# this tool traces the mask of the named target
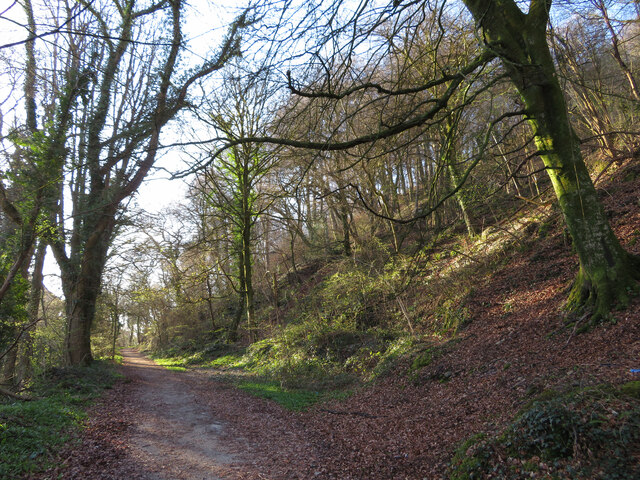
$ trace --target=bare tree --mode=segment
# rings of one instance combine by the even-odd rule
[[[237,280],[231,283],[238,296],[238,305],[229,332],[230,339],[236,340],[241,319],[245,317],[249,332],[254,326],[255,307],[254,302],[255,291],[253,270],[256,240],[256,222],[268,210],[274,199],[274,192],[269,190],[264,180],[274,166],[277,158],[276,153],[260,144],[244,143],[230,149],[225,155],[219,157],[196,180],[196,187],[220,217],[221,223],[230,225],[230,250],[235,258],[234,272],[231,276]],[[225,77],[223,93],[205,106],[207,115],[202,119],[221,135],[231,140],[255,135],[266,129],[270,120],[271,82],[265,73],[252,74],[244,71],[241,65],[236,65]]]
[[[66,62],[58,61],[42,52],[55,79],[63,79],[57,116],[60,127],[44,138],[52,150],[45,158],[55,159],[58,178],[65,178],[64,184],[53,182],[56,201],[48,203],[49,222],[56,227],[43,232],[61,269],[68,324],[66,339],[67,362],[74,365],[91,362],[90,331],[107,255],[122,208],[151,170],[162,146],[161,130],[189,104],[189,91],[196,81],[220,69],[240,51],[240,34],[250,21],[248,10],[234,20],[216,55],[187,71],[180,68],[178,61],[184,46],[182,26],[185,7],[180,0],[160,0],[141,4],[128,0],[120,3],[102,2],[80,2],[51,12],[50,24],[59,25],[55,47],[65,53]],[[39,10],[35,20],[45,23],[46,10]],[[69,191],[71,212],[67,207],[62,185]]]
[[[376,144],[401,133],[423,128],[438,119],[461,86],[483,66],[495,58],[517,93],[523,106],[521,111],[506,112],[488,123],[486,139],[501,119],[522,115],[530,126],[537,150],[552,184],[580,261],[580,269],[567,302],[568,309],[592,308],[594,321],[607,316],[613,305],[626,305],[640,278],[640,260],[623,249],[611,228],[584,161],[578,140],[570,123],[566,103],[547,40],[547,30],[552,2],[548,0],[531,0],[526,11],[514,0],[464,0],[464,4],[475,20],[481,50],[462,65],[458,64],[451,70],[443,66],[438,77],[409,87],[394,79],[380,81],[366,72],[379,71],[388,50],[388,43],[376,42],[372,35],[380,25],[392,24],[395,32],[417,36],[421,34],[416,27],[428,6],[394,1],[386,5],[340,10],[342,3],[334,2],[317,7],[329,20],[314,27],[314,38],[320,39],[309,56],[314,66],[325,74],[301,87],[293,73],[287,74],[287,85],[293,95],[319,102],[341,101],[347,97],[360,104],[384,104],[401,97],[411,99],[404,110],[385,110],[374,127],[365,134],[351,136],[344,129],[336,128],[329,137],[311,139],[273,136],[243,138],[229,143],[226,148],[243,143],[268,142],[296,147],[326,151],[349,150],[361,145]],[[459,190],[472,169],[482,159],[480,154],[461,175],[461,181],[437,202],[436,207]],[[358,62],[366,43],[370,56]],[[305,80],[314,78],[300,73],[298,78]],[[435,92],[421,100],[417,95]],[[373,101],[365,96],[368,91],[374,96]],[[326,108],[326,118],[335,110]],[[445,2],[438,7],[443,11]]]

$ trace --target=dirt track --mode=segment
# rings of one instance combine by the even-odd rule
[[[195,370],[176,372],[163,368],[133,349],[124,349],[121,371],[124,377],[89,410],[87,422],[80,445],[72,441],[50,470],[24,478],[31,480],[59,479],[72,480],[276,480],[307,479],[313,477],[297,464],[301,458],[310,469],[316,465],[304,427],[298,416],[267,400],[256,398],[220,380],[213,371]]]
[[[180,375],[158,366],[135,350],[123,349],[124,366],[128,376],[137,377],[136,408],[137,417],[134,421],[134,427],[130,440],[131,455],[150,472],[150,478],[192,479],[220,479],[220,468],[233,462],[234,456],[226,450],[220,436],[224,428],[223,424],[212,416],[210,409],[199,403]]]

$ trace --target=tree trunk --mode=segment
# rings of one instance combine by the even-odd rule
[[[136,334],[137,344],[139,345],[141,344],[143,339],[142,335],[141,322],[139,317],[138,316],[136,323]]]
[[[17,358],[18,349],[18,345],[16,344],[8,351],[4,358],[4,362],[2,370],[2,376],[0,380],[0,384],[7,385],[15,385],[15,369]],[[18,334],[18,329],[14,328],[12,332],[12,337]]]
[[[452,185],[455,186],[460,184],[461,179],[456,162],[457,158],[456,137],[456,132],[461,112],[455,116],[450,115],[447,119],[445,129],[445,143],[442,147],[441,160],[446,166],[448,170]],[[468,207],[465,188],[461,188],[456,192],[455,197],[460,208],[467,230],[469,237],[474,237],[476,233]]]
[[[13,326],[11,338],[16,339],[14,344],[4,357],[4,363],[2,371],[2,375],[0,379],[0,383],[9,385],[13,385],[17,384],[16,368],[18,356],[18,352],[22,338],[15,338],[19,336],[24,335],[23,326]],[[28,269],[33,253],[33,249],[30,249],[26,260],[22,265],[19,274],[22,278],[27,279],[28,277]],[[27,322],[31,321],[27,318]]]
[[[611,228],[583,159],[576,136],[570,124],[565,100],[556,75],[554,63],[547,42],[546,33],[550,4],[547,0],[531,0],[528,15],[523,13],[513,1],[465,0],[467,6],[482,28],[485,40],[498,55],[525,104],[527,119],[533,130],[537,148],[550,178],[580,261],[580,269],[569,296],[566,308],[571,310],[593,308],[593,321],[607,316],[615,303],[625,307],[629,301],[629,291],[637,289],[637,282],[640,278],[640,260],[623,249]]]
[[[33,354],[33,337],[36,327],[36,322],[38,319],[39,307],[42,296],[43,286],[43,268],[46,251],[46,242],[40,241],[36,250],[34,268],[31,281],[30,298],[28,306],[28,316],[31,327],[24,332],[23,345],[23,352],[21,356],[16,381],[21,384],[23,380],[31,377],[32,369],[31,358]]]
[[[109,245],[115,223],[115,211],[106,212],[100,211],[94,215],[101,215],[84,244],[79,269],[75,269],[72,260],[62,256],[59,248],[53,248],[62,271],[62,281],[65,297],[67,321],[67,329],[65,341],[66,361],[69,365],[87,365],[93,361],[90,338],[91,326],[95,315],[96,303],[100,290],[103,271]],[[106,209],[111,210],[113,206]]]
[[[239,327],[244,313],[245,299],[242,293],[238,298],[238,305],[231,324],[229,328],[229,332],[228,336],[230,342],[236,342],[239,338]]]
[[[457,191],[455,196],[461,211],[469,237],[473,237],[477,234],[471,218],[465,195],[464,188]],[[448,168],[451,179],[454,186],[459,184],[460,180],[460,175],[453,161],[449,158],[448,164]]]
[[[116,351],[117,338],[120,332],[120,324],[119,317],[120,319],[119,304],[119,296],[116,291],[114,301],[115,305],[112,306],[111,314],[112,320],[112,334],[111,357],[112,361],[115,357]]]
[[[215,332],[217,327],[216,324],[216,319],[215,312],[213,306],[212,300],[213,294],[213,287],[210,280],[208,272],[206,274],[206,278],[207,294],[208,292],[207,299],[207,304],[210,317],[212,332]]]
[[[243,250],[244,287],[244,295],[245,303],[244,307],[246,312],[247,326],[251,340],[253,336],[252,330],[254,319],[254,292],[252,280],[252,263],[253,259],[251,245],[251,240],[252,214],[251,207],[247,202],[247,209],[245,213],[242,244]]]
[[[349,210],[346,196],[343,189],[341,188],[338,193],[339,209],[339,216],[341,221],[343,234],[342,242],[343,246],[343,252],[346,257],[352,257],[352,252],[350,230],[350,225]]]
[[[622,53],[620,51],[620,39],[611,22],[606,4],[603,0],[599,0],[595,2],[596,7],[600,10],[611,37],[612,47],[613,51],[612,54],[628,81],[632,93],[636,101],[640,101],[640,88],[636,79],[631,69],[622,57]]]

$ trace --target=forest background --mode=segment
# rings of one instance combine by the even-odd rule
[[[114,354],[116,343],[143,344],[158,350],[197,341],[253,341],[302,323],[299,310],[354,333],[378,328],[410,335],[432,323],[437,311],[458,304],[464,295],[416,294],[420,284],[432,286],[427,271],[434,246],[445,239],[458,245],[437,254],[477,260],[471,250],[522,207],[556,204],[548,191],[553,185],[581,266],[567,304],[568,311],[592,311],[594,319],[605,318],[613,305],[625,304],[638,276],[607,224],[591,183],[636,154],[638,91],[636,72],[638,3],[593,1],[585,2],[532,2],[526,15],[513,3],[496,13],[491,2],[425,2],[420,5],[326,3],[312,6],[251,4],[225,26],[195,22],[199,11],[172,1],[144,4],[37,4],[16,2],[5,10],[2,19],[16,23],[24,38],[2,46],[5,98],[2,112],[4,175],[2,186],[3,228],[2,342],[5,383],[20,383],[53,365],[87,363],[95,355]],[[131,199],[165,156],[164,173],[188,179],[187,199],[157,215],[144,214]],[[291,306],[295,285],[323,269],[331,306]],[[42,286],[42,267],[47,250],[61,268],[62,300]],[[518,21],[539,45],[519,52],[512,28]],[[230,11],[215,7],[219,23],[234,16]],[[217,50],[205,54],[210,38],[219,38]],[[548,118],[563,118],[565,123],[544,125]]]
[[[425,341],[452,339],[471,320],[468,305],[481,279],[551,234],[562,237],[561,254],[575,261],[574,277],[557,306],[559,326],[584,331],[615,320],[614,308],[625,308],[638,290],[640,263],[634,249],[637,232],[622,236],[603,207],[601,186],[614,174],[637,165],[640,93],[638,79],[640,5],[637,1],[589,0],[573,2],[530,1],[318,2],[307,4],[259,1],[237,10],[170,0],[53,2],[26,0],[13,2],[0,15],[4,24],[13,23],[22,36],[0,46],[4,98],[1,105],[2,178],[1,185],[0,350],[3,383],[13,395],[53,367],[90,364],[94,358],[116,357],[118,346],[138,345],[156,352],[249,367],[289,388],[374,378],[402,355],[415,355]],[[187,182],[186,198],[158,214],[144,213],[134,200],[142,184],[158,172]],[[43,266],[48,255],[59,267],[62,296],[43,287]],[[218,17],[209,29],[206,22],[196,17]],[[504,314],[516,307],[506,298]]]

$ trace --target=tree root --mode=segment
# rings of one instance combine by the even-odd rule
[[[582,316],[586,314],[589,318],[588,322],[579,329],[578,334],[586,331],[596,325],[614,319],[611,313],[613,309],[622,310],[628,306],[632,297],[640,293],[640,256],[627,254],[627,261],[620,265],[611,272],[601,272],[588,276],[582,266],[572,286],[563,310]]]

